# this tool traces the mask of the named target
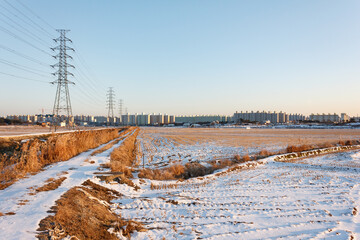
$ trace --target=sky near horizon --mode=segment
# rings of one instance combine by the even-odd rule
[[[52,113],[56,86],[48,83],[56,79],[50,73],[55,71],[49,65],[56,63],[49,48],[57,45],[50,39],[58,37],[57,29],[71,29],[66,36],[74,42],[68,46],[75,48],[75,53],[69,52],[75,59],[68,62],[74,65],[74,86],[70,86],[70,92],[73,114],[106,115],[106,92],[109,86],[114,88],[116,103],[115,113],[118,113],[118,100],[122,98],[129,113],[165,113],[178,115],[189,114],[222,114],[231,115],[236,111],[284,111],[290,113],[347,113],[353,116],[359,115],[360,63],[360,1],[354,0],[335,1],[331,0],[256,1],[224,0],[142,1],[28,0],[0,0],[0,115],[25,114]]]

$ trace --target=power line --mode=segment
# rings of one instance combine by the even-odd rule
[[[5,2],[19,13],[27,19],[36,26],[40,29],[45,33],[49,35],[51,39],[52,37],[53,39],[53,35],[51,34],[38,24],[35,22],[25,14],[21,11],[15,7],[6,0],[3,1]]]
[[[82,57],[80,52],[75,43],[73,43],[74,47],[78,50],[75,52],[76,58],[80,60],[80,63],[89,74],[92,78],[89,78],[89,79],[94,86],[99,82],[97,79],[97,78],[93,72],[92,72],[90,67],[88,65],[83,57]]]
[[[20,32],[28,36],[42,44],[47,47],[50,45],[46,42],[46,41],[34,34],[30,31],[14,21],[10,18],[4,14],[0,12],[0,14],[13,23],[14,24],[12,24],[8,22],[3,19],[0,19],[2,21],[8,25],[12,28],[15,29]],[[16,26],[12,25],[15,24]]]
[[[1,48],[12,53],[22,57],[26,59],[39,64],[44,66],[49,67],[49,65],[38,60],[21,53],[17,51],[0,44],[0,48]]]
[[[53,30],[54,30],[56,29],[49,24],[49,23],[39,16],[37,14],[24,4],[22,3],[18,0],[16,0],[16,1],[31,13],[44,23],[48,26]]]
[[[21,66],[16,66],[19,64],[12,63],[5,60],[0,59],[0,62],[9,66],[22,70],[28,72],[44,77],[48,78],[51,75],[47,76],[42,74],[40,74],[31,70],[25,69],[25,68]]]
[[[15,75],[2,72],[0,72],[0,74],[1,74],[17,78],[22,79],[28,80],[31,81],[41,82],[45,83],[49,83],[50,82],[38,80],[24,77],[19,76]]]
[[[7,33],[11,36],[18,40],[23,42],[36,49],[41,52],[50,56],[52,56],[51,54],[47,52],[42,49],[41,49],[29,42],[15,34],[9,30],[5,28],[0,26],[0,30],[1,30],[6,33]]]
[[[80,68],[76,68],[75,70],[77,71],[78,75],[78,76],[82,77],[85,81],[88,80],[87,82],[90,84],[88,85],[94,92],[98,94],[98,88],[92,84],[91,83],[90,78],[86,75],[85,74]]]
[[[79,87],[76,89],[82,93],[85,98],[86,96],[86,101],[92,101],[94,103],[98,104],[102,101],[99,101],[99,99],[94,99],[94,97],[90,95],[89,94],[89,93],[84,90],[80,87]]]
[[[88,99],[96,103],[99,103],[104,101],[97,96],[99,96],[97,92],[92,92],[95,94],[88,93],[87,91],[83,91],[82,88],[78,88],[82,93],[88,97]],[[74,76],[76,80],[78,80],[79,85],[78,86],[80,85],[85,88],[86,84],[81,81],[80,80],[78,77]]]
[[[2,62],[9,65],[13,65],[18,66],[18,67],[27,69],[35,72],[39,72],[48,74],[49,77],[51,73],[46,71],[41,70],[30,67],[29,67],[15,63],[8,61],[4,59],[0,58],[0,62]]]

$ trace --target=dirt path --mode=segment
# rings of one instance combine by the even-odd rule
[[[48,211],[50,207],[55,205],[55,201],[63,194],[71,188],[81,184],[85,181],[94,177],[94,172],[99,171],[98,168],[100,165],[109,161],[109,156],[113,149],[118,147],[123,143],[123,139],[109,149],[97,155],[91,156],[93,152],[101,148],[106,144],[102,145],[95,149],[82,153],[75,157],[67,161],[54,164],[48,167],[43,171],[37,174],[24,179],[20,180],[6,189],[0,191],[0,212],[4,214],[9,214],[0,217],[0,230],[2,239],[35,239],[36,231],[38,227],[39,221],[49,215]],[[46,184],[49,178],[57,179],[63,177],[67,177],[58,188],[52,191],[36,192],[36,189]]]

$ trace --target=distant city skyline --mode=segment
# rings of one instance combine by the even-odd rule
[[[109,86],[114,88],[116,104],[119,98],[124,100],[124,107],[131,113],[165,113],[173,115],[217,114],[230,115],[237,111],[273,111],[304,114],[341,113],[356,116],[360,113],[358,91],[360,87],[360,49],[358,41],[360,37],[359,16],[360,2],[355,0],[337,1],[329,0],[309,1],[240,1],[236,0],[222,1],[138,1],[134,2],[116,1],[94,1],[82,0],[72,1],[22,0],[10,1],[0,1],[1,12],[5,15],[0,15],[0,116],[30,114],[52,113],[56,87],[48,83],[55,80],[51,73],[55,70],[48,66],[56,63],[49,48],[57,45],[50,39],[58,37],[57,28],[71,29],[68,35],[76,52],[71,54],[75,59],[70,63],[75,65],[74,78],[69,78],[77,84],[70,87],[73,115],[107,115],[106,102],[106,93]],[[21,54],[39,60],[41,64],[25,58]],[[20,54],[14,54],[13,49]]]

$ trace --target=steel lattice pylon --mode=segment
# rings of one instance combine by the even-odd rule
[[[67,71],[68,67],[76,68],[67,62],[68,58],[72,59],[72,57],[67,54],[67,50],[75,51],[74,49],[67,46],[66,45],[67,42],[73,42],[66,37],[66,33],[71,30],[59,29],[60,37],[54,40],[55,42],[60,44],[56,47],[51,49],[54,51],[57,50],[60,52],[53,58],[58,59],[58,63],[50,66],[58,69],[53,75],[57,76],[57,80],[53,81],[52,84],[57,84],[57,89],[54,103],[53,112],[53,124],[55,128],[60,125],[60,122],[65,121],[67,126],[71,127],[73,124],[71,120],[72,115],[72,111],[69,91],[68,84],[76,84],[68,80],[68,75],[75,76],[71,73]]]
[[[115,96],[114,91],[112,87],[109,87],[109,89],[107,93],[107,100],[108,116],[108,120],[109,122],[107,123],[113,123],[114,117],[114,102]]]

